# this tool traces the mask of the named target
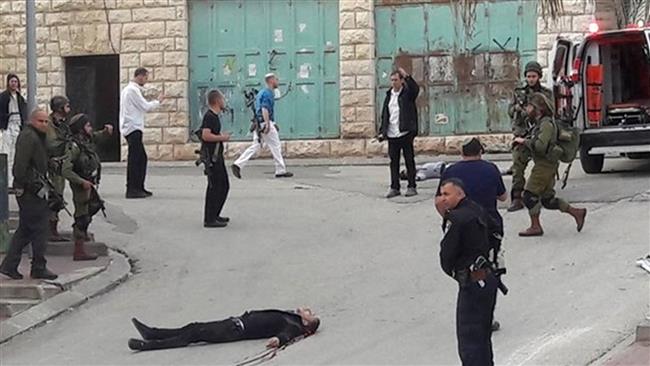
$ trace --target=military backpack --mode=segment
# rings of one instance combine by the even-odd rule
[[[565,121],[557,119],[554,119],[553,123],[555,130],[555,140],[552,148],[551,149],[551,156],[556,159],[565,163],[571,163],[576,157],[579,149],[580,137],[580,133],[578,129]]]

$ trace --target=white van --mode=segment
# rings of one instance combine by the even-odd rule
[[[605,154],[618,154],[632,158],[650,158],[650,27],[646,25],[621,30],[589,33],[582,41],[576,43],[564,38],[558,38],[554,49],[551,76],[558,114],[581,130],[580,157],[582,167],[585,172],[591,174],[601,172],[603,165]]]

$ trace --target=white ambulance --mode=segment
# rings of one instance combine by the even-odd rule
[[[554,48],[550,79],[555,93],[556,105],[559,115],[581,130],[580,143],[580,159],[583,170],[588,174],[601,173],[605,155],[617,154],[633,158],[650,158],[650,24],[639,24],[620,30],[599,32],[594,22],[590,27],[590,33],[578,43],[562,38],[558,38]]]

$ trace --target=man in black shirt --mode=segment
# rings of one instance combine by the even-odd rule
[[[463,185],[459,179],[451,178],[441,184],[441,204],[445,210],[444,223],[445,235],[441,243],[440,260],[443,271],[459,283],[457,302],[456,319],[458,350],[463,366],[474,365],[488,366],[493,365],[493,357],[491,339],[493,317],[498,283],[487,262],[490,245],[488,233],[491,229],[491,220],[482,207],[465,196]]]
[[[220,216],[223,207],[227,197],[229,189],[229,181],[223,155],[223,142],[230,140],[230,133],[221,131],[221,124],[218,114],[222,111],[225,106],[225,99],[222,93],[217,90],[211,90],[207,95],[209,109],[204,115],[200,133],[202,144],[202,149],[206,155],[205,170],[208,180],[206,192],[204,214],[204,227],[226,227],[230,218]]]
[[[275,348],[283,346],[296,338],[313,334],[319,327],[320,321],[309,308],[299,308],[295,311],[272,310],[248,311],[238,317],[232,317],[218,321],[203,323],[190,323],[181,328],[171,329],[153,328],[145,325],[133,317],[132,322],[144,340],[130,338],[128,345],[132,350],[150,350],[183,347],[195,342],[222,343],[246,340],[270,338],[267,344],[267,348]]]

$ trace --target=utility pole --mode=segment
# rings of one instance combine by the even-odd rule
[[[27,101],[29,114],[36,108],[36,88],[37,84],[36,61],[37,63],[36,54],[36,30],[35,7],[35,0],[26,0],[26,54],[27,76],[28,89],[27,92],[28,99]]]

